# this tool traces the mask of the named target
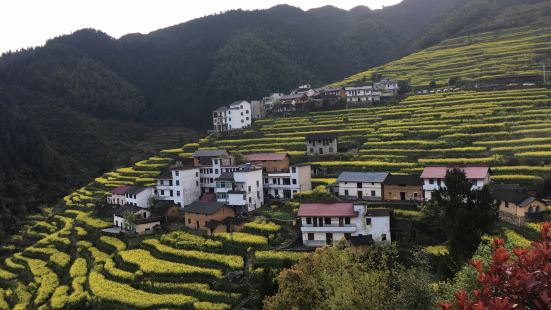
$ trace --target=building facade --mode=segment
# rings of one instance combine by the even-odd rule
[[[262,179],[262,170],[258,167],[250,165],[244,165],[232,172],[224,172],[215,180],[216,182],[215,192],[217,201],[224,203],[242,212],[252,211],[261,207],[264,203],[264,195]]]
[[[391,242],[390,221],[390,210],[386,209],[370,209],[364,204],[341,202],[332,202],[330,203],[305,203],[301,204],[298,212],[300,219],[303,244],[309,247],[316,247],[326,245],[344,239],[348,240],[355,237],[366,237],[370,239],[374,242]]]
[[[249,102],[242,100],[244,101],[237,101],[231,104],[230,104],[229,108],[226,112],[226,121],[228,125],[228,130],[232,130],[241,129],[251,126],[252,122],[252,118],[251,105]]]
[[[395,175],[389,174],[383,183],[383,200],[388,201],[423,201],[423,182],[419,176],[407,175]]]
[[[490,171],[489,166],[481,165],[480,166],[474,165],[467,166],[429,166],[424,169],[421,178],[423,181],[423,194],[425,200],[432,200],[432,192],[445,186],[444,181],[447,172],[455,168],[461,169],[465,174],[467,179],[472,182],[471,190],[480,189],[485,185],[490,183]]]
[[[338,150],[337,135],[332,133],[321,133],[317,134],[313,134],[305,136],[306,142],[306,154],[311,156],[318,155],[333,155],[337,154]]]
[[[280,199],[292,199],[296,193],[312,190],[311,179],[311,165],[293,165],[295,166],[290,166],[288,170],[284,172],[278,172],[264,173],[263,178],[264,195],[271,198]]]
[[[126,200],[125,195],[127,191],[132,187],[128,185],[124,185],[113,189],[110,194],[107,198],[107,203],[111,205],[116,205],[121,206],[126,204]]]
[[[499,185],[492,188],[492,194],[494,198],[499,204],[499,218],[504,221],[517,225],[523,225],[528,220],[540,220],[541,213],[546,210],[546,204],[540,199],[534,196],[530,195],[526,189],[518,186]]]
[[[380,91],[374,91],[372,86],[368,85],[363,85],[365,86],[349,87],[345,88],[346,95],[346,99],[347,103],[371,103],[380,101],[381,93]]]
[[[261,166],[264,173],[279,172],[285,172],[289,170],[290,159],[288,154],[284,153],[251,153],[253,154],[243,155],[246,161],[253,164],[257,166]]]
[[[142,208],[149,208],[150,201],[154,194],[154,188],[152,187],[137,186],[133,186],[127,190],[125,194],[125,200],[127,205],[136,206]]]
[[[386,172],[342,172],[337,179],[338,191],[339,197],[346,199],[383,200],[383,183],[390,173]]]
[[[201,195],[200,176],[200,169],[196,167],[172,167],[168,172],[156,177],[157,184],[154,192],[158,200],[170,200],[177,204],[182,208],[199,199]]]
[[[209,226],[214,222],[221,222],[229,218],[233,218],[235,215],[235,210],[224,203],[218,202],[194,202],[187,207],[184,211],[184,223],[187,228],[195,230],[205,230],[210,234],[212,232]]]

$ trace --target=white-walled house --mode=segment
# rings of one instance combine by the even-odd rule
[[[230,104],[229,108],[226,112],[226,121],[228,125],[228,130],[233,130],[245,128],[251,126],[252,122],[252,118],[251,105],[249,102],[243,100],[241,101],[237,101],[231,104]]]
[[[262,101],[260,100],[253,100],[249,103],[251,103],[251,111],[252,119],[259,119],[264,118],[266,114],[266,110],[264,105]]]
[[[277,103],[283,95],[282,93],[272,93],[271,95],[264,97],[263,97],[261,101],[264,107],[264,110],[267,111],[271,111],[275,103]]]
[[[152,187],[137,186],[133,186],[126,191],[125,196],[126,204],[133,206],[136,206],[142,208],[149,208],[149,203],[150,199],[154,194],[154,188]]]
[[[127,191],[132,187],[128,185],[124,185],[115,188],[112,190],[109,196],[107,196],[107,203],[110,205],[115,205],[122,206],[126,204],[126,200],[125,195]]]
[[[265,173],[263,177],[264,187],[264,194],[270,197],[277,198],[292,199],[296,193],[312,190],[311,179],[311,165],[295,165],[289,167],[289,170],[285,172],[273,172]]]
[[[154,193],[158,200],[170,200],[177,204],[182,208],[199,199],[201,195],[200,176],[199,167],[189,167],[175,166],[168,171],[156,177],[157,184],[156,184]]]
[[[229,108],[224,106],[223,106],[213,111],[213,127],[216,132],[224,132],[228,130],[227,117],[226,119],[227,112]]]
[[[390,173],[387,172],[342,172],[337,179],[339,197],[347,199],[382,200],[383,196],[382,188],[383,188],[382,184]]]
[[[379,90],[386,93],[393,93],[395,96],[398,92],[399,88],[398,81],[395,80],[383,79],[378,82],[373,83],[373,88],[377,90]]]
[[[432,192],[445,186],[444,181],[447,172],[455,168],[459,168],[465,173],[466,177],[472,184],[471,190],[482,188],[485,185],[490,183],[490,170],[488,165],[468,165],[464,166],[426,166],[420,178],[423,180],[423,184],[424,200],[432,200]]]
[[[150,209],[141,208],[133,205],[125,205],[116,209],[113,215],[113,223],[116,228],[120,229],[120,231],[128,233],[143,234],[153,233],[155,229],[161,225],[162,217],[157,216],[152,218]],[[127,221],[128,216],[134,217],[131,222]]]
[[[216,180],[215,192],[217,201],[225,203],[241,211],[241,212],[252,211],[260,207],[264,204],[264,195],[262,179],[262,169],[251,165],[243,165],[233,172],[223,172]]]
[[[303,244],[309,247],[316,247],[326,245],[342,239],[348,240],[360,237],[366,237],[374,242],[391,242],[390,217],[390,210],[386,209],[375,209],[367,208],[366,204],[347,202],[329,202],[327,203],[301,203],[298,213],[300,219]]]
[[[350,87],[345,87],[346,97],[346,101],[349,103],[369,103],[376,102],[380,101],[381,93],[380,91],[374,91],[373,87],[369,85],[362,86]]]

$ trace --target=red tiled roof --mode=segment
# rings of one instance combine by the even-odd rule
[[[481,179],[485,178],[489,170],[489,166],[429,166],[424,169],[421,178],[425,179],[429,178],[436,179],[441,179],[445,178],[446,172],[454,168],[458,168],[464,171],[468,179]]]
[[[215,201],[215,195],[212,193],[205,193],[200,199],[199,201],[202,202],[211,202]]]
[[[285,153],[253,153],[244,156],[247,160],[252,161],[277,161],[284,160],[288,155]]]
[[[302,217],[307,216],[325,216],[329,217],[344,216],[348,216],[353,217],[358,215],[358,212],[354,210],[352,203],[344,203],[340,202],[338,203],[303,203],[301,204],[298,212],[298,216]]]
[[[127,190],[131,188],[132,187],[128,185],[125,185],[114,188],[111,192],[112,194],[119,195],[124,195],[127,191]]]

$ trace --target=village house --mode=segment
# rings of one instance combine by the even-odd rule
[[[114,232],[121,232],[140,235],[145,234],[152,233],[160,227],[163,217],[161,216],[152,216],[151,210],[147,208],[143,208],[132,205],[125,205],[116,209],[113,215],[113,221],[115,228]]]
[[[252,124],[252,116],[251,103],[244,100],[234,102],[227,107],[221,107],[213,111],[213,127],[216,132],[222,132],[235,130],[242,129],[248,127]]]
[[[383,79],[378,82],[373,83],[373,89],[381,91],[384,94],[388,94],[397,95],[399,88],[398,81],[391,80],[387,79]]]
[[[334,133],[318,133],[316,134],[310,134],[305,136],[306,142],[306,154],[311,156],[314,155],[333,155],[337,154],[337,135]]]
[[[389,174],[388,172],[342,172],[337,179],[338,191],[339,197],[346,199],[383,200],[383,182],[385,181]]]
[[[209,222],[216,221],[221,222],[229,218],[233,218],[236,214],[235,209],[222,202],[201,202],[194,202],[186,207],[184,211],[184,223],[187,228],[195,230],[204,230],[211,234],[214,232],[209,227]]]
[[[363,85],[365,86],[345,87],[346,95],[346,99],[347,103],[371,103],[380,101],[381,93],[380,91],[375,91],[372,86],[368,85]]]
[[[127,205],[136,206],[142,208],[148,208],[150,201],[153,196],[154,192],[154,187],[137,186],[133,186],[126,190],[125,195],[125,200]]]
[[[421,175],[421,179],[423,180],[423,194],[425,200],[432,200],[432,192],[440,188],[445,186],[444,181],[447,172],[455,168],[459,168],[465,173],[466,177],[472,184],[472,189],[480,189],[485,185],[490,183],[490,170],[488,165],[467,165],[463,166],[426,166]]]
[[[265,173],[263,176],[263,181],[264,195],[271,198],[282,199],[292,199],[296,193],[312,190],[311,179],[311,166],[306,164],[301,165],[294,165],[289,167],[286,171]]]
[[[383,182],[383,200],[388,201],[423,201],[423,182],[419,176],[409,175],[395,175],[389,174]]]
[[[263,97],[261,101],[264,107],[264,110],[267,111],[271,111],[276,103],[279,102],[280,98],[284,95],[281,93],[273,93],[268,96],[264,97]]]
[[[157,199],[162,200],[170,200],[177,204],[182,208],[199,199],[201,194],[200,178],[199,167],[185,167],[177,164],[176,166],[172,167],[167,171],[156,177],[156,181],[157,183],[154,192]]]
[[[224,132],[228,130],[227,117],[227,115],[228,107],[222,106],[213,111],[213,127],[216,132]]]
[[[284,106],[289,105],[294,107],[293,110],[296,110],[296,106],[307,103],[309,101],[309,97],[306,94],[302,93],[297,93],[299,94],[294,94],[284,95],[279,98],[279,104],[275,107],[279,109],[279,106]]]
[[[215,179],[216,183],[215,192],[217,201],[224,203],[235,208],[239,213],[243,212],[252,211],[260,207],[264,204],[264,194],[262,180],[262,169],[252,165],[241,165],[237,170],[230,172],[223,172]]]
[[[237,170],[236,158],[228,154],[226,150],[199,150],[194,152],[192,156],[194,160],[194,166],[199,168],[200,181],[200,185],[202,193],[213,193],[216,186],[215,179],[223,172],[229,172]]]
[[[272,172],[284,172],[289,170],[290,156],[286,153],[251,153],[253,154],[243,155],[246,161],[255,165],[262,167],[263,172],[267,173]]]
[[[180,211],[181,209],[179,204],[177,204],[170,200],[156,200],[151,208],[152,217],[153,216],[163,217],[165,222],[169,221],[174,223],[180,219]]]
[[[124,185],[115,188],[112,190],[109,196],[107,196],[107,204],[112,205],[116,205],[121,206],[126,204],[125,193],[126,195],[127,190],[131,188],[132,187],[128,185]]]
[[[256,119],[261,119],[265,117],[266,113],[265,107],[262,101],[260,100],[252,100],[251,103],[251,115],[253,120]]]
[[[518,225],[523,225],[528,220],[539,220],[542,212],[546,210],[546,204],[540,199],[532,195],[524,188],[517,185],[497,185],[492,187],[492,194],[495,200],[499,202],[499,218],[504,221]]]
[[[368,239],[374,242],[391,242],[390,221],[390,210],[386,209],[369,209],[365,204],[348,202],[328,202],[324,203],[301,203],[298,213],[300,220],[303,245],[310,247],[316,247],[326,245],[344,239],[349,240],[358,238],[361,239]]]

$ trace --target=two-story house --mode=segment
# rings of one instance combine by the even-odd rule
[[[148,208],[144,208],[132,205],[126,205],[117,208],[113,214],[113,223],[116,229],[121,232],[140,235],[144,234],[153,233],[158,226],[159,228],[164,217],[160,216],[152,216],[151,210]]]
[[[257,166],[261,166],[264,173],[279,172],[284,172],[289,170],[290,158],[287,153],[251,153],[253,154],[243,155],[246,161],[253,164]]]
[[[200,176],[200,169],[197,167],[193,167],[173,166],[166,172],[156,177],[156,184],[154,192],[158,200],[170,200],[177,204],[182,208],[199,199],[201,195]]]
[[[363,85],[365,86],[345,87],[346,97],[346,101],[349,103],[371,103],[380,101],[381,91],[375,91],[372,86],[368,85]]]
[[[466,177],[472,184],[472,189],[480,189],[485,185],[490,183],[490,170],[488,165],[467,165],[463,166],[426,166],[421,175],[421,179],[423,180],[423,192],[425,200],[432,200],[432,192],[445,186],[444,181],[446,175],[448,171],[457,168],[461,169],[465,173]]]
[[[220,173],[220,176],[215,179],[216,183],[215,192],[217,201],[224,203],[242,212],[252,211],[260,207],[264,204],[264,194],[262,180],[262,169],[251,165],[243,165],[238,167],[236,171]]]
[[[365,236],[371,239],[375,242],[391,242],[390,219],[390,210],[386,209],[369,209],[365,204],[348,202],[329,202],[327,203],[302,203],[297,214],[300,218],[302,238],[304,246],[314,247],[326,245],[339,240]]]
[[[205,230],[208,234],[212,234],[219,225],[212,225],[222,223],[229,218],[233,218],[236,214],[235,208],[233,208],[222,202],[203,202],[197,201],[187,206],[184,212],[184,223],[187,228],[195,230]]]
[[[116,205],[121,206],[126,204],[126,200],[125,195],[127,191],[132,187],[128,185],[124,185],[115,188],[111,191],[109,196],[107,196],[107,203],[111,205]]]
[[[339,197],[346,199],[383,200],[383,182],[385,181],[389,174],[388,172],[342,172],[337,179]]]
[[[423,201],[423,182],[419,176],[413,175],[395,175],[389,174],[383,182],[383,200],[388,201]]]
[[[154,187],[136,186],[131,186],[125,193],[125,200],[127,205],[136,206],[142,208],[148,208],[149,206],[150,200],[153,196],[154,192]]]
[[[310,134],[305,136],[306,144],[306,154],[311,156],[316,155],[333,155],[337,154],[337,135],[334,133],[318,133],[316,134]]]

